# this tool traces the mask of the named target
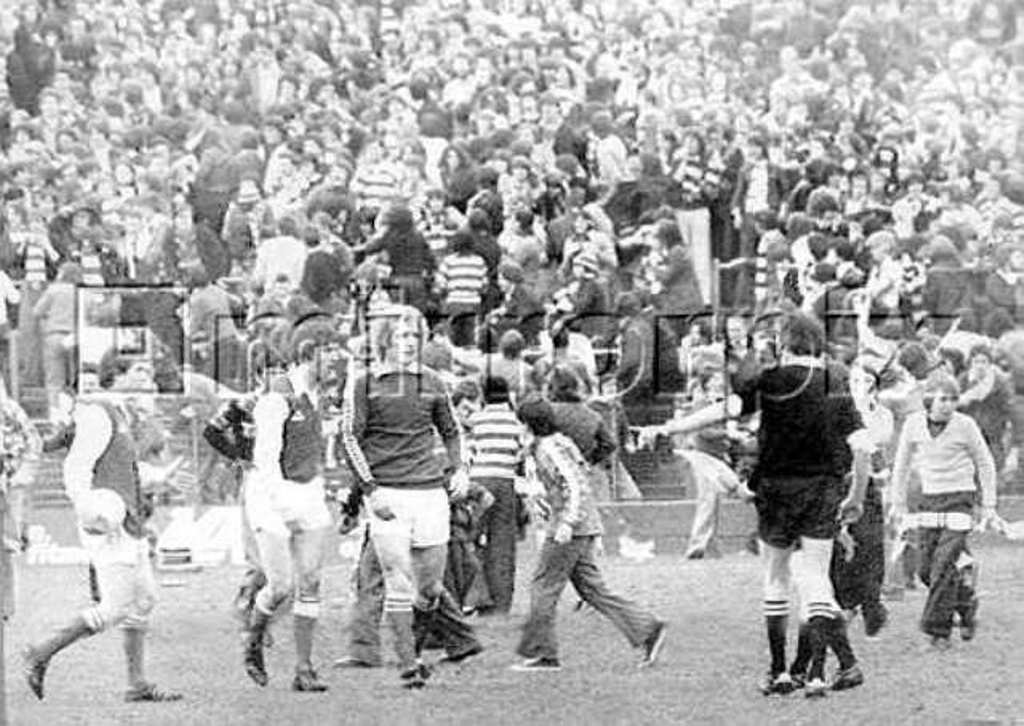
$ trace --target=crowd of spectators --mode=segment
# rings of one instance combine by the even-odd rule
[[[159,360],[178,361],[236,391],[247,386],[246,352],[267,318],[336,315],[342,339],[357,329],[364,311],[388,297],[420,308],[434,325],[424,361],[457,377],[502,367],[514,392],[543,387],[546,372],[572,370],[580,381],[573,394],[647,425],[669,416],[675,401],[731,358],[687,353],[726,336],[716,322],[796,305],[823,318],[834,356],[850,359],[868,343],[883,350],[888,369],[922,374],[942,361],[971,384],[967,402],[1008,469],[1024,436],[1024,67],[1024,13],[1013,0],[715,0],[604,2],[585,0],[388,0],[364,4],[298,0],[29,0],[0,6],[0,48],[6,83],[0,83],[0,288],[9,310],[2,345],[18,329],[17,388],[46,387],[52,396],[76,377],[75,286],[146,286],[140,300],[114,295],[90,315],[150,328],[156,390],[181,388]]]

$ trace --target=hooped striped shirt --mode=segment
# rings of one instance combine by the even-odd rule
[[[676,169],[674,177],[681,185],[685,204],[690,205],[703,205],[708,202],[707,195],[716,193],[722,182],[721,170],[716,164],[702,164],[698,158],[690,157],[682,160]]]
[[[471,479],[493,478],[514,479],[524,451],[524,429],[510,405],[503,403],[485,405],[483,409],[471,416],[469,422],[470,435],[469,440],[471,454],[470,475]]]
[[[438,274],[438,286],[446,292],[445,299],[446,304],[475,305],[480,305],[482,293],[487,281],[487,266],[485,261],[479,254],[450,254],[443,258]]]

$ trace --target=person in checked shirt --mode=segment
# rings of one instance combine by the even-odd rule
[[[543,398],[533,396],[524,401],[518,411],[518,416],[534,438],[528,449],[535,462],[537,476],[545,489],[550,510],[547,531],[531,586],[531,608],[516,652],[526,660],[512,666],[513,670],[523,672],[560,670],[555,629],[555,618],[559,596],[570,580],[582,599],[612,621],[634,647],[643,648],[642,666],[654,665],[665,641],[666,623],[610,591],[600,575],[595,554],[596,542],[603,529],[590,487],[587,465],[575,444],[566,436],[556,431],[552,406]]]

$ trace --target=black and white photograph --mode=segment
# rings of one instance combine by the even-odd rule
[[[0,726],[338,724],[999,725],[1024,722],[1024,0],[0,0]]]

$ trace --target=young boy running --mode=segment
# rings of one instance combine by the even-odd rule
[[[531,587],[531,608],[517,651],[525,660],[513,666],[513,670],[525,672],[561,670],[554,627],[558,600],[566,584],[571,581],[582,599],[611,620],[623,633],[634,647],[643,648],[642,666],[652,665],[657,659],[665,640],[666,624],[629,601],[611,593],[602,579],[595,556],[596,539],[602,532],[602,524],[590,489],[586,463],[576,446],[567,436],[557,433],[551,403],[539,397],[530,397],[519,407],[518,416],[534,438],[529,450],[535,461],[537,474],[546,491],[550,512],[547,536],[542,547]]]

